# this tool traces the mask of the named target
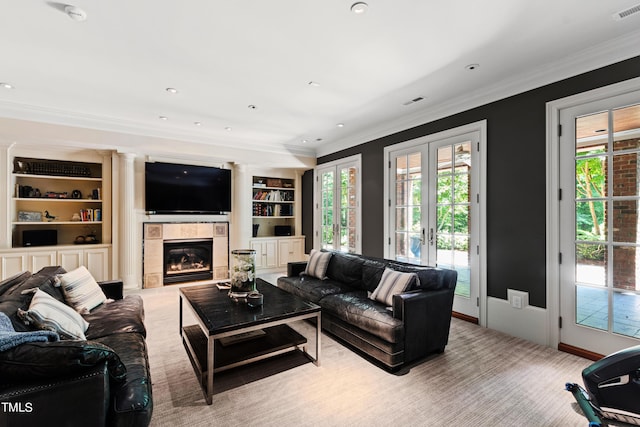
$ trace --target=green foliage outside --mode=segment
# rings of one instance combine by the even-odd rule
[[[603,165],[606,160],[603,156],[576,160],[576,179],[576,240],[598,242],[606,239],[605,216],[605,201],[594,200],[605,196],[606,177]],[[605,245],[596,243],[592,244],[584,244],[576,245],[576,255],[579,259],[600,261],[604,259]]]

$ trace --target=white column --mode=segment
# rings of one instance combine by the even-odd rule
[[[12,244],[12,232],[11,219],[13,218],[11,210],[11,199],[14,193],[13,182],[11,173],[13,169],[11,158],[11,149],[15,143],[7,143],[0,140],[0,161],[1,169],[4,173],[0,180],[0,228],[0,235],[4,236],[0,241],[0,248],[10,248]]]
[[[252,177],[247,164],[234,164],[233,171],[233,197],[231,221],[229,234],[230,240],[230,249],[245,249],[250,247],[250,240],[252,236],[252,201],[251,185]]]
[[[136,240],[135,221],[134,198],[135,191],[134,170],[134,164],[135,154],[131,153],[119,153],[120,163],[120,180],[119,203],[119,240],[118,255],[120,271],[120,276],[124,283],[124,287],[128,289],[135,289],[140,287],[136,277]]]

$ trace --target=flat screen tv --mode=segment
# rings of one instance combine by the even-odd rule
[[[231,170],[213,167],[154,162],[145,162],[145,209],[148,214],[223,214],[231,211]]]

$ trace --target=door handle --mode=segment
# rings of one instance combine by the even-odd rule
[[[422,228],[421,236],[420,241],[420,243],[421,245],[425,245],[426,243],[425,228]]]
[[[434,241],[434,231],[432,227],[430,230],[429,241],[430,245],[432,245],[433,247]]]

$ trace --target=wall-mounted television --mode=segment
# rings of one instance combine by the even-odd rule
[[[149,214],[221,214],[231,212],[231,170],[213,167],[155,162],[145,162],[145,211]]]

